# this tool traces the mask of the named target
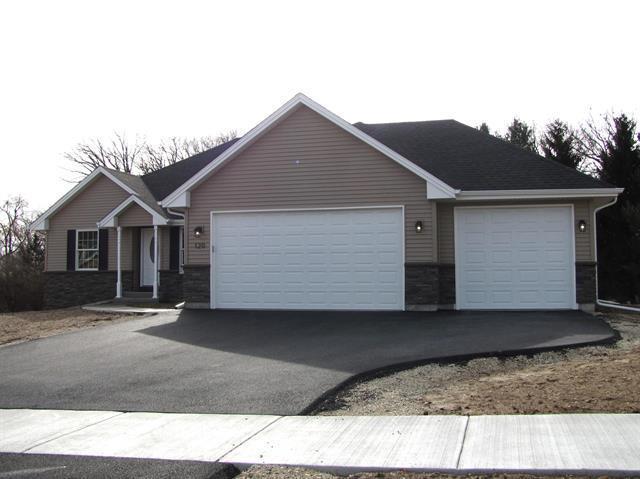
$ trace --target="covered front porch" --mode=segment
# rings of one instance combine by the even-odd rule
[[[183,220],[178,218],[169,218],[151,209],[148,205],[133,198],[122,204],[98,223],[99,228],[107,228],[113,233],[109,235],[115,254],[111,255],[113,262],[109,267],[116,272],[115,297],[116,302],[138,302],[180,301],[182,297]]]

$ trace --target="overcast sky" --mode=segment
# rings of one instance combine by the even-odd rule
[[[65,1],[5,1],[0,11],[0,199],[21,193],[35,209],[44,210],[71,187],[62,154],[78,142],[95,137],[108,138],[114,130],[153,139],[175,135],[212,135],[231,129],[245,132],[300,90],[349,122],[386,122],[453,118],[474,126],[485,120],[492,129],[503,130],[514,114],[540,127],[556,116],[574,124],[593,112],[624,111],[640,118],[640,96],[638,90],[638,22],[640,10],[639,1],[479,1],[463,2],[347,1],[233,1],[219,2]]]

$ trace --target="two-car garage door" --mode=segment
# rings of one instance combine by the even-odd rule
[[[404,310],[404,224],[402,207],[325,210],[211,213],[214,250],[212,260],[212,307],[236,309]],[[461,309],[575,309],[575,261],[572,207],[566,206],[537,206],[533,207],[457,207],[455,213],[456,307]]]
[[[570,206],[541,207],[475,208],[455,208],[456,294],[458,309],[575,309],[575,281],[573,221],[573,212]]]
[[[234,309],[273,309],[400,310],[404,309],[404,224],[402,207],[292,211],[212,213],[213,244],[212,307]]]

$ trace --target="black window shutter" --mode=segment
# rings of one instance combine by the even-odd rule
[[[99,270],[108,270],[108,262],[109,264],[108,255],[109,229],[100,229],[99,232]]]
[[[180,245],[180,226],[171,226],[170,229],[170,246],[169,263],[169,267],[171,271],[179,271]]]
[[[76,230],[67,230],[67,271],[73,271],[77,268],[75,266],[76,260]]]

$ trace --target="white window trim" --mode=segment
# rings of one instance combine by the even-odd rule
[[[100,237],[99,239],[100,234],[98,229],[76,229],[75,250],[75,271],[98,271],[99,267]],[[97,246],[95,250],[98,252],[98,267],[94,268],[79,268],[79,252],[81,251],[78,247],[79,235],[82,232],[95,232],[97,239]],[[82,251],[90,251],[94,251],[94,249],[82,249]]]

